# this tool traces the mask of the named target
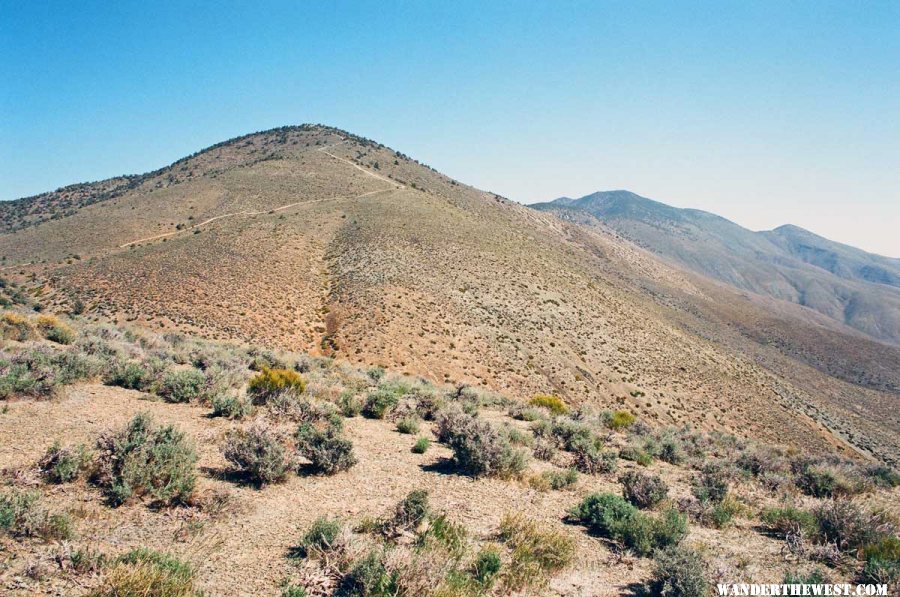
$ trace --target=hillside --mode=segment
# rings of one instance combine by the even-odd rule
[[[577,199],[564,198],[530,206],[539,210],[583,212],[595,217],[630,240],[654,253],[697,272],[725,282],[735,287],[808,307],[876,339],[896,344],[900,343],[900,260],[874,255],[818,236],[795,226],[786,225],[771,231],[753,232],[719,216],[699,210],[676,208],[624,191],[594,193]]]
[[[899,416],[892,407],[900,384],[900,352],[808,312],[772,308],[661,261],[602,226],[588,229],[461,184],[383,145],[329,127],[300,126],[252,134],[220,144],[107,192],[112,183],[102,183],[59,215],[59,199],[28,199],[3,207],[9,213],[29,212],[29,224],[21,223],[0,236],[3,272],[54,311],[76,311],[91,319],[131,323],[160,331],[178,330],[213,340],[247,342],[329,356],[366,367],[379,364],[436,382],[454,380],[484,386],[522,400],[540,392],[557,394],[574,404],[627,408],[654,426],[691,425],[702,430],[724,430],[763,440],[795,442],[809,450],[897,461]]]
[[[569,405],[555,396],[537,397],[524,405],[510,397],[460,383],[439,384],[376,367],[358,368],[337,360],[234,343],[207,342],[181,333],[157,334],[135,325],[91,324],[85,317],[59,318],[21,309],[0,312],[0,592],[11,595],[225,595],[455,597],[503,595],[587,595],[658,594],[666,580],[679,579],[702,597],[713,583],[767,582],[897,582],[890,548],[897,535],[900,476],[889,468],[737,438],[727,434],[649,425],[626,410],[607,411]]]

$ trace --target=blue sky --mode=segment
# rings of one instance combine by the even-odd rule
[[[900,2],[471,2],[182,2],[0,2],[0,199],[12,199],[76,182],[154,169],[211,144],[250,131],[309,121],[331,124],[386,143],[465,182],[525,203],[622,187],[674,205],[711,210],[756,230],[791,222],[831,238],[900,258]]]

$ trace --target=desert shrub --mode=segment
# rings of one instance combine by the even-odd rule
[[[287,392],[299,394],[306,389],[306,381],[304,377],[295,371],[288,369],[273,369],[265,367],[248,382],[248,394],[252,397],[254,404],[264,404],[275,395]]]
[[[74,342],[76,335],[74,329],[60,320],[56,317],[51,315],[40,315],[36,321],[36,326],[44,338],[56,343],[66,345]]]
[[[729,494],[720,502],[703,504],[704,510],[701,520],[705,525],[720,529],[728,526],[736,515],[743,511],[743,506],[733,497]]]
[[[533,440],[533,436],[529,433],[524,432],[507,424],[502,427],[502,431],[510,442],[511,444],[519,446],[530,446]]]
[[[674,509],[667,509],[658,517],[651,517],[642,513],[624,499],[615,494],[590,494],[583,501],[570,511],[571,518],[589,527],[593,532],[623,544],[640,555],[647,555],[659,548],[679,543],[687,533],[687,519]]]
[[[602,443],[589,424],[566,417],[558,417],[552,421],[540,420],[531,427],[535,436],[552,441],[559,447],[568,451],[574,451],[576,447],[588,444],[592,444],[599,448]]]
[[[117,559],[107,573],[103,584],[91,594],[97,597],[148,596],[155,595],[170,597],[187,597],[194,594],[193,582],[195,573],[193,567],[170,555],[142,548],[131,551]]]
[[[478,553],[472,566],[471,576],[477,584],[479,589],[483,592],[490,589],[502,567],[502,561],[500,555],[496,550],[489,548],[484,548]]]
[[[855,552],[868,545],[880,539],[891,528],[883,514],[868,512],[852,501],[844,499],[837,500],[827,500],[814,509],[814,514],[818,528],[816,539],[822,543],[830,543],[835,545],[844,552]]]
[[[802,536],[809,537],[816,533],[818,526],[816,518],[813,513],[790,506],[766,509],[760,514],[760,519],[767,528],[778,536],[785,537],[791,534],[795,535],[802,534]]]
[[[13,490],[7,493],[0,494],[0,533],[5,533],[14,537],[41,537],[45,539],[69,539],[73,534],[73,523],[67,514],[50,514],[41,503],[41,494],[37,491],[27,491]]]
[[[828,580],[820,569],[815,569],[809,573],[790,572],[784,575],[783,584],[791,585],[792,584],[825,584]]]
[[[385,529],[394,532],[401,530],[412,530],[419,526],[430,514],[430,507],[428,497],[428,492],[424,490],[413,490],[402,500],[397,504],[393,516],[385,524]]]
[[[215,396],[212,400],[212,415],[215,417],[221,417],[233,420],[239,420],[251,415],[253,411],[253,406],[250,401],[238,395],[231,394]]]
[[[305,587],[288,583],[282,586],[280,597],[309,597]]]
[[[105,433],[98,438],[95,477],[95,481],[106,490],[111,502],[116,505],[120,504],[134,496],[148,495],[156,501],[167,503],[185,500],[193,490],[196,479],[195,465],[198,458],[194,449],[183,433],[172,426],[157,427],[148,414],[138,414],[121,431]]]
[[[580,441],[573,444],[571,450],[574,457],[574,465],[577,470],[587,474],[594,474],[611,473],[617,468],[617,453],[611,450],[601,450],[594,441]]]
[[[423,454],[427,451],[430,446],[430,440],[425,437],[419,437],[416,441],[412,449],[412,452],[418,454]]]
[[[654,555],[654,569],[651,584],[651,592],[662,597],[706,597],[710,592],[708,583],[705,576],[705,565],[699,553],[686,547],[675,545],[658,550]]]
[[[0,320],[0,332],[3,338],[20,342],[24,342],[31,339],[35,338],[36,334],[35,328],[31,321],[26,317],[14,312],[4,312]]]
[[[528,404],[534,407],[544,408],[555,415],[564,415],[569,412],[569,408],[562,399],[557,396],[551,395],[537,395],[529,400]]]
[[[533,442],[533,454],[535,458],[545,461],[549,461],[553,459],[556,451],[554,444],[544,439],[539,439]]]
[[[418,433],[420,429],[418,418],[411,416],[406,416],[397,421],[396,426],[398,432],[405,434],[413,435]]]
[[[719,503],[723,501],[728,491],[728,482],[727,475],[721,467],[711,465],[706,467],[695,481],[692,490],[696,498],[704,503]]]
[[[619,449],[619,457],[626,460],[635,462],[641,466],[648,466],[653,463],[653,458],[650,454],[639,447],[634,445],[629,445]]]
[[[855,466],[842,463],[804,459],[800,459],[791,464],[795,475],[795,483],[802,492],[808,495],[821,498],[847,496],[853,495],[865,491],[868,487],[867,479]]]
[[[668,493],[668,485],[657,475],[648,474],[638,471],[628,471],[619,477],[619,481],[623,486],[623,496],[632,504],[640,508],[652,508],[665,499]]]
[[[116,360],[110,364],[109,368],[104,376],[104,384],[112,386],[121,387],[126,389],[141,390],[147,389],[154,380],[153,372],[141,362],[130,360],[128,361]]]
[[[331,424],[326,425],[322,428],[310,423],[305,423],[300,425],[295,435],[298,453],[311,462],[313,469],[317,472],[329,475],[349,469],[357,463],[353,450],[352,442],[344,436],[339,428]]]
[[[541,474],[541,478],[546,481],[547,487],[554,490],[559,490],[569,488],[577,484],[578,474],[577,470],[571,468],[564,470],[553,470],[545,471]]]
[[[353,566],[342,579],[336,594],[349,596],[354,595],[376,597],[386,597],[398,595],[398,573],[394,571],[389,571],[385,564],[385,552],[381,549],[374,549],[355,562]]]
[[[605,425],[610,429],[616,431],[627,429],[636,422],[636,417],[628,411],[622,410],[617,410],[612,412],[604,412],[602,418]]]
[[[327,552],[334,548],[338,537],[341,532],[343,527],[342,523],[338,520],[325,517],[319,517],[313,523],[303,536],[301,542],[301,547],[303,551],[307,556]]]
[[[572,562],[575,552],[575,542],[563,533],[527,519],[520,515],[507,514],[501,519],[499,537],[512,550],[509,566],[503,582],[509,590],[516,591],[529,587],[535,587],[545,585],[549,574],[564,569]]]
[[[375,419],[384,419],[390,411],[396,407],[399,401],[399,395],[389,388],[378,388],[368,393],[362,412],[365,417]]]
[[[196,369],[188,369],[184,370],[174,371],[168,373],[164,376],[158,392],[167,402],[180,403],[188,402],[198,399],[203,393],[207,380],[206,376],[203,372]]]
[[[454,452],[454,460],[459,468],[474,476],[496,476],[506,478],[520,475],[527,465],[526,455],[524,451],[513,448],[506,437],[488,423],[466,414],[458,413],[438,418],[438,434]]]
[[[514,404],[508,411],[509,416],[517,420],[532,422],[545,418],[545,413],[538,408],[534,407],[529,407],[522,404]]]
[[[414,394],[416,413],[423,419],[427,421],[434,420],[438,412],[446,406],[446,399],[431,388],[419,388]]]
[[[349,391],[343,391],[339,397],[338,402],[338,407],[340,410],[342,415],[349,418],[357,416],[361,414],[363,407],[363,403],[360,397],[355,392]]]
[[[864,547],[862,552],[865,563],[859,579],[864,583],[892,585],[900,581],[900,538],[892,535],[886,535]]]
[[[684,449],[680,441],[676,437],[666,436],[660,441],[658,446],[657,457],[661,460],[670,464],[677,465],[682,463],[686,457]]]
[[[71,350],[59,351],[44,347],[37,347],[23,350],[10,357],[5,358],[0,355],[0,400],[16,396],[25,396],[33,398],[49,398],[54,396],[60,387],[84,379],[88,379],[97,375],[100,369],[100,364],[98,360]]]
[[[328,422],[337,427],[342,427],[343,423],[342,417],[332,403],[323,401],[314,401],[290,391],[283,391],[274,394],[268,399],[266,406],[271,416],[277,419],[287,419],[299,423],[309,423]]]
[[[885,488],[893,488],[900,485],[900,474],[893,469],[884,465],[872,465],[866,469],[865,473],[877,486]]]
[[[89,468],[91,461],[91,456],[87,448],[82,445],[72,448],[63,448],[57,441],[47,451],[38,463],[38,467],[43,477],[50,483],[66,483],[74,480]]]
[[[223,454],[227,461],[232,464],[237,472],[243,475],[250,481],[260,486],[283,480],[294,464],[284,445],[283,438],[268,424],[262,421],[258,421],[245,428],[232,429],[226,434],[222,449]]]

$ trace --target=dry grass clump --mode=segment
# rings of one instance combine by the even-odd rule
[[[52,342],[65,345],[71,344],[75,340],[76,336],[75,330],[69,325],[61,321],[58,317],[51,315],[39,315],[34,323],[36,328],[44,338]]]
[[[94,597],[153,596],[176,597],[186,597],[194,594],[194,580],[195,572],[192,566],[171,555],[147,549],[141,548],[132,551],[116,559],[106,574],[102,585],[90,593]]]
[[[511,550],[510,563],[501,581],[508,590],[513,591],[544,586],[548,582],[550,574],[560,571],[570,565],[575,555],[575,542],[563,533],[516,514],[506,514],[501,520],[499,537]]]
[[[94,481],[106,490],[111,503],[118,506],[133,497],[149,496],[155,501],[166,504],[185,501],[193,490],[196,482],[196,464],[198,457],[194,448],[183,433],[173,426],[157,427],[150,416],[142,413],[136,416],[120,431],[105,433],[98,438]]]
[[[3,339],[24,342],[37,338],[37,332],[34,325],[28,317],[12,311],[6,311],[0,317],[0,335]]]

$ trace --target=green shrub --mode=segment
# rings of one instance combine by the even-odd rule
[[[425,437],[419,437],[416,441],[412,449],[412,452],[418,454],[423,454],[427,451],[430,446],[430,440]]]
[[[183,501],[193,490],[196,480],[195,464],[198,458],[196,452],[183,433],[172,426],[156,427],[148,414],[138,414],[120,432],[102,434],[97,443],[97,467],[94,480],[101,486],[105,488],[112,503],[118,505],[134,496],[148,495],[157,501],[164,503]]]
[[[619,481],[623,486],[623,496],[632,504],[640,508],[652,508],[665,499],[668,493],[668,486],[659,476],[643,473],[639,471],[628,471],[619,477]]]
[[[407,416],[400,419],[396,424],[397,431],[404,434],[409,434],[413,435],[418,433],[420,429],[419,422],[416,417]]]
[[[227,461],[231,463],[239,474],[243,475],[250,481],[260,486],[281,481],[286,477],[293,464],[279,434],[267,423],[259,421],[244,429],[239,428],[231,430],[226,434],[222,449],[223,454]]]
[[[712,466],[707,466],[695,482],[693,488],[694,496],[703,503],[712,503],[716,504],[722,502],[727,494],[728,490],[728,480],[726,475],[720,467]]]
[[[555,415],[564,415],[569,412],[569,408],[562,399],[557,396],[551,395],[536,395],[529,401],[529,405],[546,409]]]
[[[66,483],[74,480],[89,468],[91,457],[88,449],[84,446],[78,446],[74,448],[63,448],[57,441],[48,450],[37,465],[46,481],[53,483]]]
[[[474,476],[494,476],[506,478],[520,475],[527,466],[526,452],[511,447],[507,437],[488,423],[466,414],[453,414],[450,418],[438,417],[438,434],[445,437],[444,441],[453,450],[455,462],[460,469]]]
[[[253,406],[250,401],[237,395],[230,394],[213,397],[212,401],[212,415],[215,417],[221,417],[233,420],[239,420],[251,415],[253,411]]]
[[[700,554],[693,550],[682,546],[671,546],[658,550],[654,555],[654,569],[651,584],[651,593],[664,597],[707,597],[711,590],[705,576],[705,565]]]
[[[880,513],[872,513],[864,510],[854,502],[844,499],[824,501],[814,511],[818,528],[816,537],[819,542],[834,544],[843,552],[854,552],[878,540],[883,534],[885,523],[884,515]]]
[[[489,548],[483,548],[477,555],[474,563],[472,567],[472,577],[482,591],[487,591],[492,585],[502,567],[502,561],[500,555],[496,550]]]
[[[353,450],[352,442],[343,436],[339,428],[329,423],[322,429],[310,423],[304,423],[298,429],[295,435],[298,452],[312,463],[313,470],[328,475],[347,470],[357,463]]]
[[[887,535],[863,547],[863,557],[865,561],[860,580],[865,583],[876,584],[885,584],[892,585],[900,580],[900,538],[891,535]]]
[[[77,380],[72,371],[61,366],[62,353],[44,347],[22,350],[8,359],[0,357],[0,399],[6,399],[16,396],[25,396],[33,398],[50,398],[56,395],[58,389],[62,386]]]
[[[538,408],[528,408],[521,404],[517,404],[510,408],[508,412],[513,419],[531,422],[545,418],[545,414]]]
[[[785,537],[791,534],[801,534],[806,537],[810,537],[817,532],[818,526],[816,518],[813,513],[790,506],[779,508],[772,508],[764,510],[760,515],[760,519],[767,528],[778,536]]]
[[[393,532],[400,530],[409,530],[414,529],[420,525],[428,516],[430,512],[430,507],[428,497],[428,492],[424,490],[413,490],[406,497],[397,504],[393,517],[386,523],[385,528]]]
[[[372,391],[368,394],[362,410],[363,416],[374,419],[384,419],[390,411],[396,407],[399,401],[398,395],[390,389],[386,388],[379,388]]]
[[[118,558],[106,575],[104,583],[91,594],[97,597],[146,596],[155,595],[170,597],[186,597],[194,594],[193,582],[195,573],[193,567],[170,555],[143,548],[132,551]]]
[[[164,377],[158,392],[167,402],[178,403],[183,403],[192,401],[200,398],[203,393],[207,380],[206,376],[203,372],[196,369],[187,369],[167,373]]]
[[[57,539],[61,540],[70,539],[73,534],[73,521],[65,514],[50,514],[41,503],[41,494],[37,491],[27,491],[14,490],[10,492],[0,494],[0,533],[5,533],[14,537],[41,537],[45,539]]]
[[[343,391],[339,397],[338,402],[338,406],[343,416],[350,418],[360,415],[362,411],[363,405],[361,398],[351,391]]]
[[[570,516],[575,520],[587,526],[595,533],[621,543],[641,555],[646,555],[659,548],[679,543],[687,533],[686,518],[673,509],[666,510],[657,519],[642,513],[624,499],[615,494],[590,494],[578,505],[570,511]]]
[[[546,480],[549,487],[554,490],[558,490],[568,488],[573,486],[577,483],[578,475],[577,470],[571,468],[564,470],[550,470],[542,473],[542,477]]]
[[[628,411],[622,410],[617,410],[613,412],[607,412],[603,414],[603,422],[609,429],[617,431],[626,429],[636,422],[636,417]]]
[[[325,517],[319,517],[313,523],[304,535],[301,542],[301,547],[306,555],[312,555],[320,553],[325,553],[332,550],[336,545],[336,541],[343,527],[342,523],[338,520]]]
[[[675,465],[679,465],[684,461],[686,457],[683,446],[679,440],[673,437],[664,437],[659,445],[658,452],[658,458],[663,461]]]
[[[385,565],[383,550],[375,549],[356,561],[351,569],[342,579],[337,594],[342,595],[355,595],[373,597],[391,597],[398,594],[398,573],[388,571]]]
[[[251,378],[248,384],[248,394],[252,397],[254,404],[264,404],[275,395],[287,392],[298,394],[302,393],[306,387],[306,380],[298,372],[288,369],[272,369],[265,367],[258,374]]]
[[[126,389],[143,390],[150,386],[153,380],[153,373],[141,363],[136,361],[114,361],[103,379],[106,385],[121,387]]]
[[[308,597],[308,594],[304,586],[289,584],[287,584],[282,587],[281,593],[281,597]]]
[[[562,533],[539,524],[520,515],[506,514],[502,519],[500,525],[500,537],[512,550],[508,573],[505,579],[506,587],[513,591],[545,585],[549,574],[564,569],[572,562],[575,552],[575,542]]]
[[[783,583],[788,585],[795,584],[824,584],[828,581],[820,569],[816,569],[811,572],[804,574],[796,572],[790,572],[785,575]]]
[[[558,417],[552,421],[540,420],[532,426],[532,430],[536,437],[552,440],[558,447],[568,451],[573,451],[582,446],[591,444],[598,448],[602,443],[588,424],[565,417]]]
[[[866,475],[878,486],[886,488],[893,488],[900,485],[900,474],[890,467],[883,465],[873,465],[866,469]]]

